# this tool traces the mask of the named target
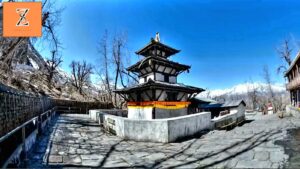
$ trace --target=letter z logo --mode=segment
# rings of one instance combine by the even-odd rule
[[[29,21],[27,21],[26,16],[29,12],[29,9],[27,8],[17,8],[16,11],[20,17],[17,23],[16,22],[16,26],[29,26]]]

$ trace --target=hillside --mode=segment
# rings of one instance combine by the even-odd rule
[[[40,55],[29,41],[25,41],[19,46],[18,51],[14,58],[12,62],[12,67],[10,71],[4,71],[4,69],[1,69],[0,80],[1,83],[14,88],[34,93],[38,93],[42,95],[47,95],[54,98],[62,99],[66,99],[87,101],[91,101],[96,100],[99,91],[96,87],[92,86],[85,86],[84,94],[79,94],[74,88],[71,83],[71,76],[66,72],[60,69],[58,70],[53,79],[53,86],[49,87],[45,74],[45,67],[47,64],[44,58]],[[25,50],[27,52],[21,52]],[[1,54],[0,57],[1,60]]]
[[[0,83],[12,87],[16,89],[24,90],[28,92],[37,93],[43,95],[47,95],[54,98],[63,99],[67,99],[85,101],[90,101],[97,100],[99,89],[93,86],[84,86],[84,94],[79,94],[74,88],[71,83],[71,77],[68,73],[63,70],[59,69],[53,78],[53,85],[49,86],[47,81],[45,67],[46,69],[47,63],[45,57],[41,56],[32,43],[29,39],[11,38],[4,38],[0,36]],[[2,5],[0,2],[0,33],[2,36]],[[4,55],[4,53],[10,50],[12,45],[16,45],[16,46],[9,56]]]

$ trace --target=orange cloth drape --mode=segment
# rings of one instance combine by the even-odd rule
[[[191,102],[181,101],[146,101],[142,102],[129,102],[127,103],[129,108],[135,108],[152,107],[166,109],[176,109],[187,108],[190,103]]]

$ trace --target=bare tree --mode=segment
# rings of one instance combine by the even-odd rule
[[[119,36],[115,36],[113,40],[112,52],[113,56],[113,61],[115,68],[115,73],[114,88],[116,91],[119,80],[119,78],[121,79],[121,83],[123,87],[126,87],[124,83],[123,78],[121,75],[124,68],[122,57],[122,53],[121,53],[124,47],[126,42],[124,38],[124,37]],[[116,105],[117,101],[117,95],[115,92],[114,98],[114,102]]]
[[[102,64],[101,63],[100,69],[97,69],[97,73],[101,80],[103,86],[105,86],[104,88],[109,95],[109,101],[113,102],[116,107],[120,107],[124,102],[124,100],[118,102],[120,99],[116,93],[114,95],[112,91],[117,89],[119,85],[126,87],[133,84],[137,82],[136,75],[133,75],[126,71],[125,66],[130,63],[128,56],[126,52],[126,34],[116,34],[110,42],[108,32],[109,31],[105,30],[104,34],[99,43],[97,47],[98,52],[99,52]]]
[[[283,72],[287,70],[289,65],[291,65],[292,61],[291,57],[291,53],[293,49],[290,46],[290,41],[289,39],[285,39],[282,45],[278,48],[277,47],[277,52],[282,60],[283,60],[283,64],[278,67],[277,69],[277,73]]]
[[[206,90],[206,98],[211,98],[211,92],[207,87]]]
[[[258,85],[257,87],[253,82],[251,78],[250,83],[250,85],[248,85],[247,90],[247,95],[249,99],[251,104],[252,104],[252,109],[256,109],[258,105],[258,96],[259,98],[258,93],[259,93],[258,89]]]
[[[64,9],[65,8],[58,8],[55,3],[57,1],[53,0],[45,0],[42,5],[42,28],[43,35],[42,40],[47,41],[50,46],[51,46],[53,50],[58,51],[61,47],[61,43],[56,32],[57,32],[56,29],[61,23],[61,15]]]
[[[62,60],[61,56],[57,56],[57,52],[55,51],[50,52],[52,53],[51,58],[49,59],[47,59],[45,67],[46,69],[46,75],[48,83],[49,88],[53,87],[52,86],[52,81],[54,76],[58,73],[57,69],[62,62]]]
[[[90,76],[93,72],[92,71],[92,67],[91,65],[86,63],[86,61],[80,62],[72,61],[72,62],[70,65],[72,78],[72,84],[77,90],[81,94],[83,94],[83,89],[84,85],[88,85],[90,82]]]
[[[263,77],[265,81],[268,86],[268,92],[272,100],[274,97],[274,93],[272,88],[272,84],[271,77],[268,66],[266,64],[263,68]]]
[[[126,35],[124,34],[117,34],[113,39],[112,53],[113,63],[115,70],[114,89],[116,90],[118,86],[118,84],[120,84],[124,87],[126,87],[129,85],[133,84],[132,80],[134,80],[134,82],[138,82],[138,81],[135,76],[136,75],[131,75],[127,70],[126,72],[125,65],[128,64],[129,64],[129,59],[125,52],[126,52]],[[123,101],[122,99],[120,104],[117,104],[117,95],[115,92],[114,98],[114,102],[117,107],[123,107],[121,106],[125,103],[124,99]]]
[[[274,112],[275,112],[279,111],[282,107],[282,99],[278,99],[275,94],[272,88],[272,86],[271,75],[270,75],[268,67],[265,65],[263,69],[263,79],[264,77],[266,84],[267,82],[268,88],[269,102],[271,102],[273,107]]]
[[[108,36],[108,32],[109,31],[105,30],[103,37],[102,37],[98,46],[98,52],[99,52],[101,56],[100,56],[102,63],[100,69],[98,70],[98,74],[100,77],[102,81],[103,86],[104,84],[105,89],[108,93],[109,98],[109,102],[112,102],[112,89],[110,83],[111,80],[109,70],[111,66],[111,60],[109,57]]]

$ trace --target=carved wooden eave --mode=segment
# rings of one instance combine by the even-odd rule
[[[177,72],[176,75],[180,74],[182,72],[190,69],[190,66],[182,64],[168,60],[163,58],[151,56],[151,57],[144,58],[144,59],[131,66],[127,68],[127,71],[134,72],[141,72],[142,74],[146,74],[153,70],[156,71],[157,71],[156,69],[160,66],[162,66],[169,67],[173,69]],[[153,68],[152,69],[145,72],[142,71],[142,70],[147,67]]]
[[[113,91],[119,94],[124,94],[133,93],[139,91],[146,90],[159,89],[167,91],[175,91],[188,93],[193,94],[193,93],[197,93],[197,94],[203,91],[204,91],[204,89],[196,87],[180,84],[170,84],[168,83],[151,80],[148,81],[148,82],[131,87],[115,90]]]

